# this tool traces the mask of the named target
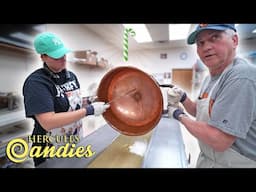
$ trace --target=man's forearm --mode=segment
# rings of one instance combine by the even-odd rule
[[[210,125],[205,122],[192,120],[188,116],[184,115],[181,115],[179,119],[179,120],[186,128],[191,134],[204,143],[210,146],[215,150],[221,152],[225,151],[228,148],[232,145],[235,140],[236,137],[233,136],[226,133],[225,133],[217,128]]]
[[[187,97],[185,101],[182,103],[186,110],[189,114],[195,117],[196,115],[196,102],[194,102],[189,98]]]

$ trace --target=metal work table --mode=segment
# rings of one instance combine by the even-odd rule
[[[15,125],[26,119],[25,115],[25,111],[23,110],[14,110],[10,111],[7,109],[1,109],[0,112],[0,128],[6,126],[10,126]]]
[[[187,161],[185,153],[185,148],[182,137],[180,127],[178,121],[171,119],[167,118],[163,116],[157,126],[153,129],[152,134],[142,161],[140,168],[183,168],[187,167]],[[110,146],[120,135],[120,133],[116,131],[107,124],[106,124],[91,134],[86,137],[77,144],[77,146],[84,146],[91,145],[93,150],[96,154],[88,158],[53,158],[49,159],[45,162],[38,166],[38,168],[87,168],[89,164],[95,160]]]
[[[96,154],[88,158],[53,158],[49,159],[45,162],[38,166],[38,168],[85,168],[87,164],[97,157],[98,153],[99,154],[117,138],[120,134],[108,125],[103,126],[92,133],[79,142],[76,146],[85,146],[90,145],[92,146],[92,150],[96,152]]]
[[[187,162],[185,151],[185,147],[182,136],[179,123],[179,121],[168,118],[163,117],[160,121],[156,128],[155,128],[145,154],[143,163],[142,167],[145,168],[186,168],[188,163]]]

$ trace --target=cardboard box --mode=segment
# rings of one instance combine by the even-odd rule
[[[98,60],[97,66],[104,68],[108,65],[108,60],[107,60],[103,58],[99,59],[101,60]]]
[[[74,51],[73,53],[75,58],[83,59],[87,59],[91,53],[91,51],[89,50],[77,50],[79,51]]]

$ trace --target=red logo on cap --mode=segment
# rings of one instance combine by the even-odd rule
[[[200,28],[202,28],[208,26],[208,24],[199,24]]]

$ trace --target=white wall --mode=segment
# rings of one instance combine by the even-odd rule
[[[152,50],[134,51],[130,51],[128,57],[128,62],[123,61],[122,50],[118,49],[118,48],[111,45],[106,41],[101,39],[95,34],[90,31],[81,24],[47,24],[47,31],[53,32],[59,35],[63,40],[67,46],[73,50],[86,50],[90,49],[98,52],[97,58],[103,57],[109,61],[112,67],[119,66],[125,66],[127,65],[137,67],[143,70],[148,73],[155,73],[170,72],[172,68],[191,68],[196,60],[196,55],[193,46],[189,46],[185,48],[180,48],[168,50]],[[87,93],[88,88],[91,84],[95,82],[99,83],[102,78],[110,68],[105,69],[86,66],[86,65],[73,64],[69,63],[68,68],[76,73],[81,83],[81,88],[83,92]],[[181,60],[179,56],[181,52],[187,52],[188,56],[187,60]],[[160,53],[168,53],[167,59],[160,59]],[[120,34],[121,36],[124,34]]]
[[[33,55],[30,54],[24,51],[20,51],[16,50],[3,48],[1,46],[0,51],[0,92],[15,92],[19,94],[23,93],[22,92],[22,88],[24,81],[25,77],[27,76],[28,72],[32,68],[32,64],[28,64],[28,63],[32,63],[32,61],[34,61]]]
[[[250,39],[244,40],[243,39],[239,40],[239,42],[238,53],[245,56],[250,52],[252,51],[256,51],[256,39]]]
[[[194,45],[182,48],[178,48],[167,50],[160,50],[156,49],[152,50],[134,51],[129,51],[128,61],[124,63],[123,59],[122,50],[119,49],[111,45],[106,41],[101,39],[95,34],[88,30],[81,24],[46,24],[46,30],[57,33],[62,38],[66,45],[68,47],[74,50],[85,50],[90,49],[99,52],[97,56],[106,58],[110,62],[111,66],[117,66],[130,65],[141,69],[149,73],[161,73],[171,71],[172,68],[191,68],[194,63],[195,63],[197,56]],[[0,48],[0,91],[15,91],[21,93],[21,87],[26,76],[34,70],[42,65],[38,54],[31,55],[21,51],[15,51]],[[98,68],[75,64],[69,64],[68,68],[74,71],[80,79],[82,90],[86,91],[89,86],[90,85],[95,82],[99,82],[103,76],[109,69]],[[238,51],[239,54],[245,53],[256,49],[256,39],[252,40],[240,40]],[[188,56],[187,60],[181,60],[179,56],[181,52],[187,52]],[[160,59],[160,53],[167,53],[167,59]]]
[[[171,72],[172,68],[192,68],[192,66],[195,62],[196,60],[196,56],[194,53],[194,49],[188,46],[189,47],[171,49],[167,50],[158,50],[160,49],[152,50],[146,50],[133,52],[129,52],[127,64],[140,68],[146,72],[151,73],[156,73]],[[183,52],[187,52],[188,56],[186,60],[181,60],[179,55]],[[165,53],[167,54],[167,58],[165,59],[161,59],[160,56],[161,53]]]

